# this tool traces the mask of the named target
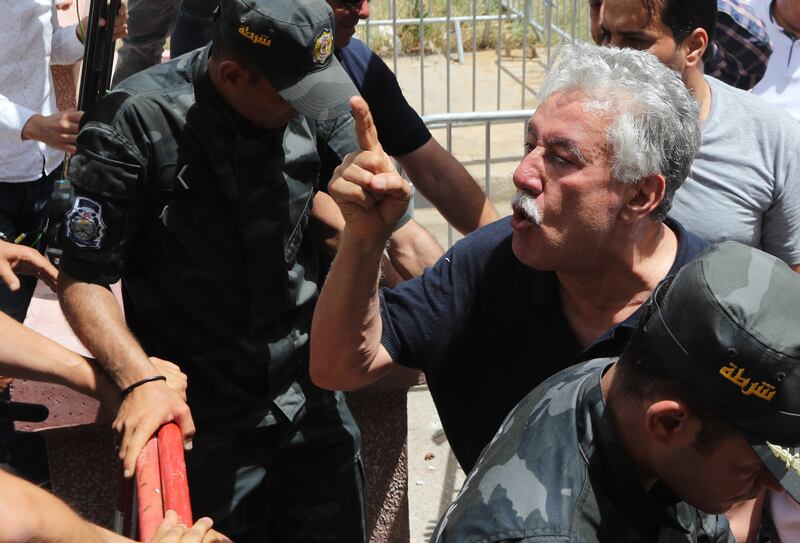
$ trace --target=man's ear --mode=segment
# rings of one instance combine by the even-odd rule
[[[651,439],[664,446],[670,446],[683,447],[691,445],[700,429],[700,421],[689,410],[683,402],[674,400],[660,400],[651,404],[646,411],[645,426],[647,432]]]
[[[685,38],[680,47],[684,49],[686,61],[686,67],[694,67],[699,65],[702,61],[703,56],[709,44],[709,40],[707,32],[701,28],[695,28],[690,35]]]
[[[652,211],[656,209],[661,202],[664,196],[666,188],[666,180],[661,174],[650,174],[633,183],[627,184],[624,195],[624,205],[621,214],[624,218],[631,220],[637,220],[645,216],[649,216]]]
[[[219,77],[219,81],[225,86],[229,88],[238,88],[242,83],[246,83],[249,78],[247,71],[238,63],[234,60],[225,59],[218,63],[217,69]]]

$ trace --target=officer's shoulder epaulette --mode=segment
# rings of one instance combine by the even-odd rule
[[[121,91],[115,91],[108,94],[87,109],[81,120],[81,126],[90,121],[106,124],[111,124],[120,109],[125,102],[131,96],[129,93]]]

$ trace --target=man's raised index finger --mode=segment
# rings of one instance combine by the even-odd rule
[[[380,149],[377,131],[369,107],[365,101],[361,96],[355,96],[350,99],[350,103],[355,123],[355,128],[360,147],[364,150],[371,151]]]

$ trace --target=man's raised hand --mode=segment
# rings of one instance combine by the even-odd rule
[[[350,102],[355,122],[355,129],[362,151],[349,154],[335,171],[329,186],[329,192],[341,209],[346,221],[345,232],[362,239],[383,243],[389,236],[398,220],[402,217],[413,194],[411,185],[397,174],[388,156],[383,151],[379,142],[377,132],[368,106],[361,96],[355,96]]]

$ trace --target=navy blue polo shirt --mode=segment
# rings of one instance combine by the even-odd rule
[[[382,147],[391,156],[402,156],[418,149],[430,139],[431,135],[424,123],[415,110],[407,102],[395,76],[381,58],[373,52],[360,40],[353,38],[347,46],[337,50],[335,54],[362,96],[370,107]],[[355,149],[348,149],[346,144],[328,139],[326,147],[320,149],[321,163],[320,177],[321,189],[325,189],[335,167],[339,165],[344,155]]]
[[[474,232],[453,246],[437,263],[420,277],[404,282],[394,289],[381,290],[382,343],[395,362],[423,371],[453,451],[465,471],[469,471],[484,447],[489,443],[509,411],[536,386],[553,374],[580,361],[619,355],[644,310],[643,306],[623,322],[607,331],[586,349],[582,348],[561,310],[558,280],[554,272],[534,270],[518,260],[512,252],[510,218],[505,218]],[[678,235],[679,247],[670,273],[674,273],[706,247],[708,243],[690,233],[668,218],[666,224]]]

